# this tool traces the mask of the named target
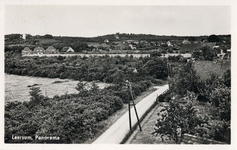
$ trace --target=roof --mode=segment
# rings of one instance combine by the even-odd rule
[[[60,51],[65,52],[66,52],[70,49],[72,49],[74,51],[71,47],[62,47],[64,48]]]
[[[40,47],[35,47],[34,51],[40,51],[40,50],[44,51],[44,48]]]
[[[65,52],[71,47],[63,47],[61,51]]]
[[[52,46],[50,46],[45,50],[47,51],[51,50],[49,51],[53,50],[57,50]]]
[[[30,51],[32,50],[28,47],[26,47],[21,51]]]

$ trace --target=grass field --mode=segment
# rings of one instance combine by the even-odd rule
[[[195,69],[202,80],[204,80],[210,77],[210,74],[213,73],[217,74],[218,76],[222,76],[225,71],[226,73],[226,69],[227,71],[231,66],[231,65],[230,61],[224,60],[222,64],[222,62],[213,63],[212,61],[195,61],[194,66]]]
[[[65,80],[56,78],[57,79],[33,77],[23,76],[5,74],[5,103],[8,101],[26,101],[30,100],[30,95],[29,93],[30,89],[29,85],[30,86],[37,84],[37,87],[40,87],[42,95],[46,96],[46,95],[51,98],[56,95],[62,95],[66,93],[70,94],[74,93],[78,93],[78,92],[75,88],[77,85],[79,81],[70,80],[66,79]],[[97,83],[97,85],[101,88],[103,88],[109,84],[101,83]]]

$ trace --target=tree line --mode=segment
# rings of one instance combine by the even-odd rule
[[[28,57],[14,56],[17,54],[6,53],[5,58],[5,73],[20,75],[29,76],[42,77],[57,78],[64,79],[68,78],[69,79],[89,81],[98,80],[103,82],[112,83],[121,83],[127,79],[133,82],[138,81],[149,78],[150,80],[163,79],[167,79],[167,59],[158,57],[144,57],[136,58],[131,56],[121,57],[119,56],[111,57],[107,55],[103,56],[83,57],[79,56],[65,57],[61,56],[49,57]]]

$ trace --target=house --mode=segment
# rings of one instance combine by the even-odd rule
[[[35,48],[33,52],[35,54],[43,54],[45,50],[43,49],[45,48],[39,47],[35,47]]]
[[[221,48],[221,51],[218,55],[217,53],[218,58],[223,59],[225,55],[225,54]]]
[[[173,46],[170,41],[167,41],[166,43],[168,47],[172,47]]]
[[[129,47],[133,50],[137,48],[131,44],[129,44]]]
[[[226,56],[227,54],[227,59],[230,59],[231,55],[231,49],[227,49]]]
[[[22,55],[27,55],[32,53],[32,51],[29,47],[25,47],[22,51]]]
[[[190,44],[190,42],[186,39],[185,38],[182,42],[182,44]]]
[[[119,36],[117,35],[114,36],[116,37],[114,38],[119,39]]]
[[[107,38],[105,41],[104,39],[104,43],[109,43],[109,40]]]
[[[52,46],[49,46],[45,51],[46,54],[51,54],[58,53],[56,49]]]
[[[23,34],[22,37],[23,40],[27,39],[26,38],[26,34]]]
[[[188,57],[187,60],[187,62],[195,62],[195,58],[192,58]]]
[[[213,46],[213,49],[215,49],[219,48],[219,46]]]
[[[62,47],[64,48],[60,51],[63,52],[69,53],[72,52],[76,52],[70,47]]]

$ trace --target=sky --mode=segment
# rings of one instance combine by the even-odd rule
[[[101,36],[102,35],[120,33],[149,34],[160,35],[195,36],[217,34],[215,35],[226,34],[231,34],[231,6],[173,6],[143,5],[137,6],[127,5],[5,5],[5,23],[4,34],[18,33],[23,34],[41,35],[50,34],[54,36],[66,36],[89,37]]]

